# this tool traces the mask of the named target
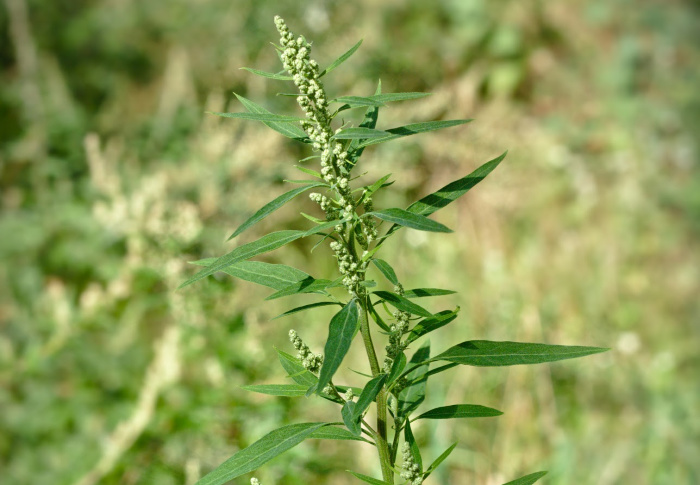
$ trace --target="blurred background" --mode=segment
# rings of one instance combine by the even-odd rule
[[[253,211],[288,188],[283,178],[302,178],[291,166],[310,152],[260,124],[215,118],[204,111],[242,111],[232,94],[237,92],[278,113],[298,114],[294,100],[273,94],[290,90],[291,84],[260,78],[239,69],[243,65],[276,72],[274,14],[284,15],[292,31],[315,41],[313,56],[324,66],[362,38],[362,49],[325,81],[330,95],[371,95],[381,77],[384,92],[429,91],[432,97],[393,105],[380,113],[379,128],[426,120],[475,117],[473,124],[369,148],[362,160],[367,182],[393,172],[393,193],[377,198],[377,207],[403,207],[509,149],[505,162],[472,192],[434,217],[457,231],[448,237],[404,230],[383,251],[406,286],[450,287],[459,294],[420,302],[435,311],[462,306],[460,318],[431,340],[436,351],[468,338],[610,346],[609,353],[545,366],[486,369],[457,368],[430,381],[425,408],[451,403],[477,403],[504,410],[502,418],[428,423],[413,429],[429,463],[454,441],[461,443],[431,483],[495,485],[538,470],[550,470],[542,484],[700,484],[700,337],[700,179],[697,174],[700,115],[700,14],[697,2],[676,0],[535,0],[333,1],[277,2],[266,0],[3,0],[0,6],[0,475],[4,484],[191,484],[236,451],[282,424],[340,418],[336,408],[304,399],[277,398],[246,393],[240,385],[285,381],[273,347],[293,352],[285,336],[292,327],[320,352],[330,311],[323,309],[270,322],[272,316],[315,298],[261,302],[270,291],[226,276],[212,277],[180,292],[173,289],[196,270],[186,262],[226,253],[236,245],[224,240]],[[378,476],[374,451],[355,443],[307,441],[257,472],[263,484],[350,484],[347,468]],[[330,250],[324,247],[309,255],[309,240],[260,258],[301,268],[319,278],[334,275]],[[303,196],[238,239],[240,245],[274,229],[307,227],[297,213],[319,211]],[[364,381],[348,369],[365,370],[361,349],[355,347],[340,375],[354,386]]]

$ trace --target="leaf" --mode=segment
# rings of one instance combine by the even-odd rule
[[[374,443],[362,437],[356,436],[344,428],[340,428],[333,426],[327,426],[319,429],[310,435],[308,439],[320,439],[343,440],[362,441],[373,445]]]
[[[374,258],[371,261],[387,279],[395,286],[399,284],[399,282],[394,270],[393,269],[390,264],[383,260]]]
[[[428,360],[430,353],[430,342],[426,341],[414,354],[410,360],[410,364],[414,364],[415,367],[406,375],[407,381],[417,381],[405,388],[398,394],[399,406],[399,416],[407,416],[421,404],[425,398],[426,380],[422,379],[429,368],[429,364],[425,362]]]
[[[329,384],[333,376],[337,370],[348,351],[359,324],[359,313],[356,299],[352,299],[346,306],[332,318],[329,327],[329,335],[324,348],[324,360],[319,375],[319,380],[314,389],[313,387],[308,391],[320,394],[325,386]]]
[[[299,360],[287,353],[278,349],[277,349],[279,361],[284,369],[292,379],[298,384],[308,387],[316,384],[318,380],[317,377],[303,367]]]
[[[327,302],[318,302],[305,305],[294,308],[283,313],[273,318],[272,320],[310,309],[318,307],[333,305],[338,305],[338,303],[329,301]]]
[[[398,294],[386,291],[374,291],[373,293],[380,298],[398,309],[413,314],[426,317],[434,316],[425,309]]]
[[[263,384],[261,385],[254,385],[242,386],[243,389],[253,392],[276,396],[291,397],[295,397],[304,396],[308,387],[297,384]]]
[[[479,405],[459,404],[461,405],[452,405],[435,408],[426,412],[415,418],[412,421],[420,419],[446,419],[463,418],[490,417],[499,416],[504,413],[495,409]]]
[[[269,122],[262,122],[267,126],[272,129],[289,138],[304,142],[305,143],[311,143],[311,141],[302,128],[296,125],[287,123]],[[271,114],[268,110],[248,99],[235,93],[234,93],[237,98],[250,113]]]
[[[436,470],[439,465],[449,456],[456,447],[458,443],[455,442],[433,462],[425,472],[423,478],[427,478],[432,472]],[[326,429],[325,427],[321,429]]]
[[[530,485],[534,483],[547,474],[547,471],[541,471],[517,479],[509,482],[503,485]]]
[[[362,44],[362,40],[356,43],[356,44],[334,61],[318,75],[322,77],[336,68],[349,58],[360,46]]]
[[[464,124],[473,121],[472,119],[468,119],[464,120],[450,120],[440,121],[422,122],[403,126],[385,130],[387,134],[386,136],[369,139],[360,144],[359,147],[362,148],[372,145],[386,142],[403,137],[421,133],[438,130]]]
[[[373,195],[376,191],[385,186],[385,183],[392,174],[388,174],[376,181],[373,185],[368,187],[365,192],[363,196],[363,202]]]
[[[409,344],[424,335],[452,322],[457,316],[459,309],[455,311],[443,311],[423,320],[416,324],[409,334],[406,339],[406,343]]]
[[[315,431],[327,425],[327,423],[304,423],[285,426],[269,433],[248,447],[236,453],[221,465],[198,481],[195,485],[218,485],[223,484],[232,479],[253,471],[257,469],[265,463],[297,445],[306,439]]]
[[[365,148],[360,148],[360,145],[364,140],[353,139],[347,149],[349,156],[348,160],[350,167],[353,167],[361,155]],[[360,124],[359,127],[374,129],[376,126],[378,118],[379,107],[369,107],[366,111],[363,120]],[[375,92],[375,96],[381,94],[381,79]]]
[[[306,185],[287,192],[279,196],[272,201],[266,204],[242,224],[227,240],[231,240],[244,231],[269,215],[300,194],[312,188],[322,186],[327,184],[320,182]]]
[[[325,279],[314,279],[312,276],[297,282],[265,298],[265,300],[271,300],[287,296],[298,294],[325,292],[325,288],[336,286],[336,282]]]
[[[180,289],[201,279],[213,274],[241,261],[249,259],[257,255],[277,249],[297,239],[318,233],[331,228],[343,221],[331,221],[306,231],[286,230],[271,233],[255,241],[243,245],[237,248],[225,255],[220,257],[205,269],[196,274],[179,286]]]
[[[431,93],[413,92],[405,92],[403,93],[395,93],[377,94],[369,97],[369,99],[384,103],[388,102],[392,102],[417,99],[429,96],[431,95]]]
[[[308,168],[302,166],[296,165],[294,165],[298,170],[302,172],[315,177],[321,179],[323,178],[321,174],[318,172]],[[325,185],[327,184],[323,184],[321,185]]]
[[[342,130],[331,137],[334,139],[368,139],[372,138],[385,137],[388,133],[383,131],[369,128],[359,127],[351,127]]]
[[[364,412],[370,405],[373,402],[385,383],[387,378],[387,374],[381,374],[378,376],[373,378],[366,384],[359,397],[354,410],[353,418],[359,420]]]
[[[464,365],[481,366],[506,366],[543,363],[581,357],[610,350],[606,348],[553,345],[534,343],[527,343],[504,341],[500,342],[480,340],[463,342],[450,348],[444,352],[431,359],[431,361],[444,360]]]
[[[468,175],[451,183],[413,203],[407,209],[411,213],[427,216],[444,207],[463,195],[482,180],[496,168],[505,157],[508,152],[504,152],[502,155],[490,161],[485,163]]]
[[[356,404],[354,401],[346,401],[343,405],[341,412],[342,417],[345,424],[347,428],[350,432],[356,436],[361,436],[361,429],[360,418],[355,416],[355,412]]]
[[[397,208],[392,208],[379,211],[369,212],[367,214],[392,223],[418,230],[432,232],[452,233],[453,231],[442,224],[432,220],[424,216],[415,214],[405,210]]]
[[[404,436],[405,442],[409,444],[411,454],[415,463],[418,464],[421,473],[423,469],[422,459],[419,448],[415,440],[411,427],[410,421],[407,420],[405,423],[404,432]]]
[[[221,117],[237,119],[249,120],[266,122],[289,123],[299,122],[305,120],[305,118],[283,115],[279,115],[271,113],[261,113],[239,112],[231,112],[227,113],[219,112],[212,112],[210,111],[206,113],[217,115]]]
[[[253,73],[257,75],[272,79],[279,80],[293,80],[292,76],[276,73],[272,73],[251,68],[245,67],[241,67],[240,69]]]
[[[374,478],[361,474],[348,470],[348,472],[355,476],[357,478],[363,481],[372,485],[392,485],[387,482],[379,479]]]
[[[369,311],[370,315],[375,323],[385,332],[390,333],[390,329],[383,320],[374,307],[370,300]]]
[[[294,283],[304,279],[310,277],[307,273],[292,267],[281,264],[276,264],[254,261],[241,261],[222,270],[223,272],[235,277],[277,290],[283,289]],[[192,263],[201,266],[211,266],[218,258],[208,258]]]
[[[446,295],[455,294],[456,292],[452,290],[441,289],[435,288],[418,288],[414,289],[405,291],[403,296],[406,298],[416,298],[436,296],[441,296]]]
[[[348,96],[343,96],[330,100],[334,102],[345,103],[352,107],[361,107],[374,106],[379,107],[384,106],[384,103],[375,99],[372,97]]]
[[[386,384],[389,386],[400,376],[407,363],[407,359],[404,353],[402,352],[395,358],[389,373]]]

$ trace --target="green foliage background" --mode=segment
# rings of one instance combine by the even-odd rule
[[[404,231],[384,252],[409,288],[423,282],[460,291],[435,310],[461,305],[460,319],[432,343],[437,350],[465,337],[611,346],[613,351],[583,360],[530,368],[462,369],[432,380],[425,406],[468,401],[504,410],[500,419],[415,426],[414,433],[434,458],[457,438],[461,443],[431,484],[497,484],[538,469],[550,469],[546,484],[700,483],[700,377],[698,370],[700,267],[700,180],[698,173],[700,18],[696,2],[675,0],[482,1],[478,0],[277,2],[257,0],[95,1],[3,0],[0,15],[0,478],[12,484],[191,484],[231,454],[282,423],[340,418],[310,400],[274,398],[246,393],[239,386],[283,379],[272,345],[291,351],[285,337],[291,326],[320,351],[330,311],[269,321],[298,302],[261,302],[266,290],[221,276],[175,293],[174,288],[195,270],[184,262],[225,253],[233,244],[222,242],[243,219],[284,188],[282,178],[297,178],[291,165],[305,154],[296,145],[260,125],[205,116],[204,110],[237,111],[233,90],[280,113],[296,114],[292,101],[273,95],[289,87],[237,70],[244,65],[277,72],[272,15],[283,15],[292,29],[315,41],[315,56],[323,65],[363,38],[362,49],[327,80],[328,93],[368,95],[381,77],[384,91],[432,91],[434,96],[385,110],[379,127],[418,120],[475,117],[470,125],[369,149],[363,160],[371,176],[395,173],[393,199],[377,200],[377,207],[404,206],[509,148],[507,160],[472,193],[436,218],[457,231],[449,236]],[[353,483],[346,469],[376,473],[375,456],[355,443],[310,441],[266,466],[257,475],[264,484]],[[327,248],[309,255],[306,242],[273,253],[265,260],[285,262],[323,278],[332,272]],[[247,241],[274,228],[302,228],[296,209],[313,212],[313,204],[296,201],[244,237]],[[361,371],[361,352],[350,354]],[[352,383],[352,371],[340,371]]]

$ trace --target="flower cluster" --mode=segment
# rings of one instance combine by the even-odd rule
[[[314,354],[298,335],[295,330],[289,330],[289,336],[290,340],[298,352],[298,357],[302,362],[304,368],[314,373],[319,371],[323,363],[323,354]]]
[[[359,284],[362,279],[359,273],[363,273],[366,268],[366,263],[362,263],[357,261],[344,245],[336,241],[332,241],[330,246],[338,260],[338,265],[340,273],[344,276],[342,283],[347,288],[348,292],[356,294],[358,293],[360,288]]]
[[[404,443],[402,448],[403,466],[404,471],[401,473],[401,477],[407,480],[412,485],[421,485],[423,482],[422,474],[419,465],[415,462],[408,443]]]
[[[261,485],[260,481],[257,478],[253,477],[250,481],[250,485]]]
[[[389,343],[385,348],[386,350],[386,356],[384,362],[384,371],[388,373],[392,366],[395,358],[406,348],[406,344],[401,342],[403,335],[408,332],[410,313],[398,310],[396,310],[393,314],[397,322],[390,326]],[[401,284],[399,284],[394,288],[394,292],[402,296],[404,295],[404,290]]]

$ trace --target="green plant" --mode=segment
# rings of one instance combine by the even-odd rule
[[[351,184],[359,178],[352,173],[365,147],[411,135],[456,126],[471,120],[432,121],[383,130],[376,129],[379,109],[387,103],[424,97],[424,93],[382,93],[380,84],[372,97],[348,96],[328,99],[320,79],[350,57],[359,48],[360,42],[323,70],[310,57],[310,44],[302,37],[295,38],[279,16],[274,20],[282,38],[277,49],[285,70],[276,74],[245,68],[270,79],[293,81],[300,93],[294,94],[306,117],[277,115],[237,94],[247,112],[214,114],[231,118],[260,121],[281,134],[310,145],[320,159],[321,171],[297,167],[314,180],[292,181],[303,185],[274,199],[249,218],[231,235],[232,239],[302,193],[318,187],[328,194],[311,193],[310,198],[319,204],[325,215],[325,220],[302,214],[316,225],[308,230],[282,230],[241,246],[223,256],[196,262],[205,268],[186,281],[182,287],[220,271],[277,290],[268,299],[308,293],[322,294],[327,300],[290,309],[280,317],[332,304],[342,308],[331,320],[323,355],[313,353],[293,329],[289,338],[298,352],[298,358],[278,350],[280,363],[295,384],[246,386],[248,390],[278,396],[318,396],[339,406],[342,422],[292,424],[276,430],[239,452],[199,481],[200,485],[218,485],[255,470],[269,460],[309,438],[357,440],[376,447],[382,472],[382,480],[351,472],[356,478],[371,484],[394,484],[395,472],[412,485],[419,485],[447,458],[457,444],[452,445],[429,466],[423,467],[421,454],[411,430],[411,422],[423,419],[449,419],[499,416],[502,412],[481,405],[463,404],[442,406],[411,417],[424,400],[428,377],[460,365],[483,366],[505,366],[558,361],[603,352],[605,348],[475,340],[465,341],[431,357],[429,341],[422,345],[408,359],[405,352],[415,341],[457,319],[459,308],[433,313],[414,302],[415,298],[448,295],[455,291],[427,287],[405,291],[391,265],[375,256],[388,238],[404,227],[424,231],[448,233],[451,229],[427,217],[465,194],[499,165],[505,153],[470,173],[405,208],[373,209],[373,194],[391,185],[388,174],[371,184],[353,188]],[[318,279],[287,265],[248,261],[252,257],[281,247],[293,241],[310,236],[321,236],[319,243],[329,239],[341,276],[334,280]],[[333,379],[358,332],[361,336],[372,373],[362,389],[338,384]],[[342,112],[365,107],[364,120],[355,128],[343,122],[337,130],[331,126]],[[380,360],[374,346],[372,325],[388,339],[385,356]],[[375,270],[393,285],[393,291],[373,290],[379,283],[366,277],[370,270]],[[547,472],[537,472],[509,483],[532,484]],[[373,402],[376,406],[376,426],[372,426],[364,417]],[[338,299],[331,290],[342,286],[347,290],[349,301]],[[402,452],[402,472],[396,465],[399,448]],[[379,237],[382,223],[393,224]],[[441,366],[429,369],[432,362],[444,362]],[[389,318],[380,315],[385,310]]]

